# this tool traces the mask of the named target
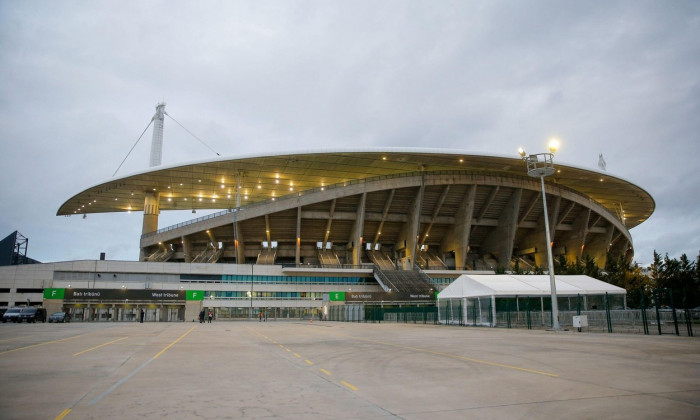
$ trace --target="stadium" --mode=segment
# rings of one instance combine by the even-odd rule
[[[388,305],[435,305],[435,294],[463,274],[484,274],[520,268],[525,271],[547,266],[547,241],[554,257],[573,261],[588,256],[601,268],[608,257],[632,259],[635,250],[629,230],[649,218],[655,207],[653,198],[639,186],[604,172],[557,163],[549,177],[528,177],[527,158],[488,155],[437,149],[388,148],[382,149],[308,151],[214,159],[169,166],[158,166],[96,184],[67,199],[56,215],[81,217],[91,213],[143,212],[143,227],[139,245],[140,261],[80,261],[1,267],[2,280],[25,286],[5,289],[3,304],[42,303],[51,309],[66,309],[83,320],[134,320],[143,308],[147,321],[193,320],[203,308],[214,309],[217,319],[262,317],[285,318],[305,317],[350,318],[354,305],[381,302]],[[217,211],[173,226],[158,226],[161,211]],[[542,188],[545,192],[550,238],[546,240]],[[166,291],[158,296],[146,296],[148,291]],[[341,302],[333,299],[343,292]]]

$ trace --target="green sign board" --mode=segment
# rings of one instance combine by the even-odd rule
[[[44,290],[44,299],[64,299],[65,293],[65,289],[63,288],[47,288],[45,289]]]
[[[203,300],[204,298],[204,292],[200,290],[187,290],[186,293],[186,299],[187,301],[194,300]]]
[[[332,301],[345,301],[345,292],[343,291],[339,292],[330,292],[329,295],[329,300]]]

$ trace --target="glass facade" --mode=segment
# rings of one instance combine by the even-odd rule
[[[257,291],[253,291],[251,297],[251,293],[247,291],[205,291],[205,297],[212,299],[248,300],[252,298],[254,300],[264,299],[269,300],[322,300],[324,293],[320,292],[279,292]]]
[[[214,283],[263,284],[286,284],[291,285],[306,284],[329,285],[356,285],[377,284],[373,278],[366,278],[354,276],[350,277],[303,276],[278,276],[256,275],[210,275],[180,274],[180,282]]]

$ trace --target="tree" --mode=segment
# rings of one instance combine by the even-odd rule
[[[643,274],[642,269],[638,264],[634,263],[633,265],[624,267],[619,278],[622,282],[618,286],[625,288],[628,293],[627,298],[627,304],[629,307],[638,308],[641,306],[641,294],[645,294],[645,306],[649,296],[648,293],[650,280],[647,276]]]
[[[513,273],[517,275],[523,274],[523,272],[520,267],[520,260],[516,258],[514,264],[513,269]]]
[[[661,280],[661,274],[663,270],[663,262],[660,255],[654,249],[653,256],[653,261],[650,267],[650,279],[652,280],[650,284],[653,288],[659,287]]]
[[[602,279],[602,274],[600,269],[596,263],[594,258],[589,255],[585,253],[583,261],[583,274],[598,279]]]
[[[605,269],[605,273],[603,276],[603,280],[611,284],[619,286],[622,282],[621,278],[622,276],[621,268],[626,264],[623,258],[616,259],[612,255],[608,254],[606,260]]]
[[[670,258],[667,253],[662,259],[659,254],[654,251],[654,257],[653,262],[650,267],[651,286],[656,289],[665,291],[660,296],[669,296],[669,290],[673,295],[673,305],[678,308],[690,308],[700,304],[700,280],[698,280],[698,264],[700,261],[700,254],[697,261],[691,261],[686,254],[681,255],[680,259]],[[659,302],[659,304],[671,304],[670,300]]]

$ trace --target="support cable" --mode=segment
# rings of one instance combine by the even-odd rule
[[[152,118],[147,126],[139,137],[118,167],[113,174],[113,178],[114,177],[123,164],[135,147],[153,122],[154,118]]]
[[[206,147],[218,156],[220,156],[220,154],[213,149],[198,137],[195,135],[176,120],[166,112],[164,114],[168,116],[170,118],[181,127],[196,139]]]

